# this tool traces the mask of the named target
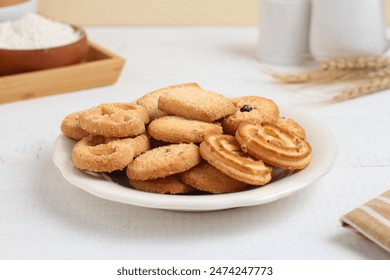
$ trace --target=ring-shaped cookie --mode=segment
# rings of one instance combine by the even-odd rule
[[[182,173],[181,178],[183,182],[191,186],[196,189],[207,192],[216,194],[225,193],[229,193],[241,191],[245,189],[247,185],[246,183],[236,180],[222,172],[210,164],[206,161],[204,161],[199,164],[191,169]]]
[[[272,168],[268,167],[260,160],[256,159],[242,151],[239,144],[233,135],[211,135],[206,137],[200,146],[200,153],[203,158],[216,168],[227,175],[239,181],[254,185],[264,185],[270,181]]]
[[[72,154],[72,159],[75,166],[80,169],[96,172],[111,172],[115,170],[120,170],[124,168],[133,160],[134,154],[134,149],[132,144],[134,140],[130,138],[120,139],[108,139],[102,136],[90,135],[81,140],[74,146]]]
[[[146,109],[140,105],[121,103],[110,103],[106,104],[103,104],[94,108],[85,111],[79,116],[80,127],[92,134],[97,135],[101,135],[107,137],[128,137],[137,135],[143,133],[145,130],[145,123],[149,122],[149,118]]]
[[[247,152],[251,155],[271,165],[289,169],[302,169],[309,165],[311,160],[311,147],[309,143],[289,131],[274,124],[269,123],[255,124],[249,124],[245,123],[240,125],[236,133],[236,140],[241,144],[241,149]]]

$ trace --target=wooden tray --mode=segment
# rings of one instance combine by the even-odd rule
[[[51,95],[94,87],[113,84],[117,80],[125,62],[124,59],[89,41],[89,49],[85,61],[79,64],[19,74],[12,75],[0,76],[0,103],[10,102]]]

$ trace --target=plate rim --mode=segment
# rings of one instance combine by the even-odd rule
[[[284,106],[279,106],[280,110],[283,114],[295,120],[299,123],[305,122],[311,124],[311,127],[315,126],[317,130],[321,132],[321,141],[327,143],[328,151],[323,156],[322,161],[310,164],[307,168],[300,171],[287,177],[259,188],[233,193],[223,194],[197,195],[173,195],[149,193],[140,191],[122,186],[113,182],[106,181],[102,175],[93,176],[85,172],[78,170],[71,162],[71,153],[64,151],[63,148],[66,145],[71,145],[74,141],[61,134],[56,139],[52,156],[53,162],[60,171],[63,177],[71,184],[95,196],[105,199],[118,202],[141,207],[170,210],[183,211],[212,211],[232,208],[253,206],[267,203],[281,199],[309,186],[327,174],[331,171],[338,154],[338,146],[335,137],[329,128],[311,116],[293,108]],[[284,187],[289,183],[293,183],[293,186]],[[312,169],[317,167],[321,168],[314,170]]]

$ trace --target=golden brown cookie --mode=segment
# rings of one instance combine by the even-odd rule
[[[179,88],[175,88],[168,92],[160,96],[158,103],[158,108],[168,114],[184,117],[184,118],[198,120],[208,122],[212,122],[235,112],[235,107],[232,101],[220,94],[193,87],[181,87]]]
[[[149,117],[145,108],[139,105],[123,103],[107,103],[85,111],[80,115],[79,120],[81,128],[95,135],[101,135],[107,137],[128,137],[138,135],[145,131],[145,123],[149,123]]]
[[[272,100],[265,98],[257,96],[246,96],[232,99],[234,103],[236,108],[236,112],[234,114],[227,117],[222,121],[222,126],[226,134],[234,135],[239,125],[244,122],[251,123],[271,122],[272,123],[276,122],[279,118],[279,108]]]
[[[127,167],[127,171],[126,173],[129,179],[136,180],[149,180],[164,177],[175,174],[180,173],[189,169],[196,165],[200,162],[201,158],[199,154],[199,148],[194,144],[171,144],[171,145],[159,147],[148,151],[139,156]]]
[[[240,191],[245,189],[247,184],[243,182],[238,181],[228,176],[217,169],[211,165],[206,161],[201,162],[201,163],[187,171],[184,172],[181,177],[183,182],[199,190],[217,194],[220,193],[228,193]]]
[[[165,93],[170,91],[175,88],[185,87],[189,87],[200,88],[200,86],[196,83],[187,83],[185,84],[175,85],[159,89],[152,92],[148,93],[139,99],[135,102],[139,105],[145,106],[144,107],[148,113],[151,121],[158,118],[162,117],[166,115],[167,114],[158,109],[158,100],[161,95]]]
[[[241,146],[241,149],[255,157],[262,160],[267,163],[276,166],[288,169],[302,169],[309,165],[311,160],[310,156],[311,152],[311,147],[309,143],[283,128],[271,123],[254,124],[242,123],[236,133],[236,138]]]
[[[66,136],[73,139],[78,140],[79,140],[91,134],[81,128],[80,125],[79,121],[79,117],[82,112],[82,111],[79,112],[77,112],[67,115],[62,122],[61,126],[61,130],[64,134]]]
[[[270,181],[272,168],[268,167],[260,160],[258,160],[249,155],[244,153],[240,148],[240,146],[234,136],[228,135],[213,135],[211,136],[207,136],[200,146],[200,152],[202,157],[219,170],[229,176],[239,181],[254,185],[264,185]]]
[[[305,131],[298,123],[291,119],[287,118],[279,118],[276,124],[276,125],[285,129],[299,137],[299,138],[304,139],[306,138],[306,133]]]
[[[167,177],[144,181],[136,180],[129,180],[131,185],[136,189],[141,191],[154,193],[165,194],[181,194],[188,193],[194,191],[192,187],[180,181],[176,175],[172,175]]]
[[[139,118],[146,124],[148,124],[150,121],[149,115],[146,109],[142,106],[135,103],[121,103],[117,102],[119,103],[109,103],[106,105],[112,106],[117,109],[120,110],[126,111],[131,114]]]
[[[151,149],[151,145],[150,140],[147,134],[142,134],[132,138],[127,138],[131,145],[132,145],[134,152],[134,157],[135,157]]]
[[[167,116],[156,119],[149,124],[148,129],[149,134],[154,138],[163,141],[173,143],[198,143],[203,141],[204,137],[208,135],[218,134],[222,134],[222,128],[220,124],[209,123],[201,121],[184,119],[184,118],[176,116]]]
[[[80,169],[96,172],[111,172],[115,170],[120,170],[127,166],[133,159],[134,155],[134,149],[132,144],[133,140],[128,138],[120,139],[109,139],[102,136],[90,135],[81,140],[74,146],[72,154],[72,159],[75,166]]]

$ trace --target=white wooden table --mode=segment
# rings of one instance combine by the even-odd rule
[[[258,30],[253,27],[196,28],[176,27],[159,28],[141,27],[89,27],[87,31],[91,39],[127,59],[126,65],[116,85],[31,100],[0,105],[0,259],[9,259],[251,259],[390,259],[390,255],[372,243],[340,226],[338,217],[390,188],[390,92],[386,91],[339,104],[317,107],[309,106],[306,101],[313,98],[277,84],[263,70],[254,58]],[[339,144],[340,152],[332,172],[308,188],[282,200],[260,206],[205,213],[183,213],[134,207],[97,198],[69,184],[53,164],[51,157],[54,141],[58,134],[61,121],[68,113],[91,107],[103,102],[131,101],[152,90],[168,85],[196,81],[203,87],[232,97],[242,95],[261,95],[275,100],[278,104],[293,106],[313,116],[331,128]],[[318,88],[313,88],[310,94],[314,97],[321,94]]]

